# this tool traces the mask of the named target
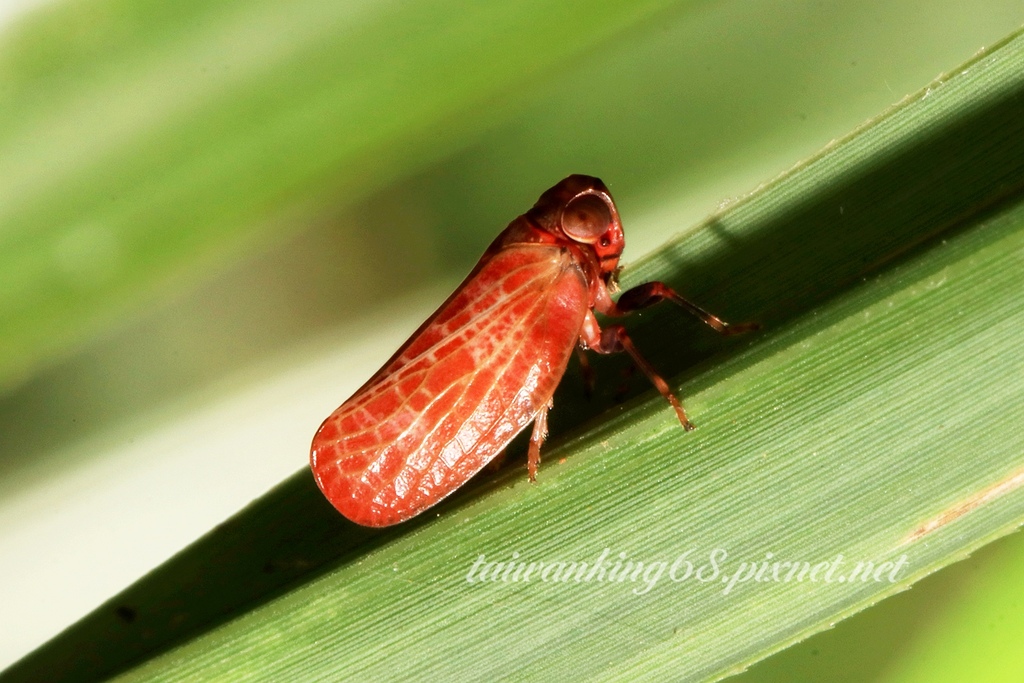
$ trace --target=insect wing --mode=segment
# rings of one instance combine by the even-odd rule
[[[491,255],[369,382],[333,413],[319,428],[311,448],[311,465],[318,485],[335,507],[350,520],[369,526],[385,526],[406,520],[440,501],[482,469],[546,406],[564,372],[588,307],[588,284],[569,251],[558,246],[535,244],[509,246]]]

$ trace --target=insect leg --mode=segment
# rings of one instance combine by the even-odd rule
[[[729,336],[759,329],[759,323],[746,323],[732,325],[694,304],[683,297],[665,283],[656,281],[643,284],[625,291],[619,298],[617,302],[613,302],[606,292],[599,291],[596,306],[601,313],[612,316],[622,316],[632,311],[648,307],[665,300],[671,301],[698,318],[713,329],[721,334]]]
[[[530,482],[535,482],[538,468],[541,460],[540,453],[540,448],[547,436],[547,415],[552,406],[552,402],[550,399],[547,404],[538,412],[534,420],[534,426],[531,435],[528,453],[528,477]]]
[[[581,376],[584,386],[584,392],[587,399],[592,397],[595,387],[595,375],[592,367],[582,347],[577,346],[576,351],[579,362]]]
[[[628,353],[634,362],[648,378],[655,387],[671,405],[684,429],[691,432],[695,426],[688,420],[681,402],[671,391],[667,383],[653,366],[646,360],[633,343],[624,326],[615,324],[601,330],[592,311],[588,311],[581,331],[581,338],[587,347],[598,353],[605,354],[624,352]]]

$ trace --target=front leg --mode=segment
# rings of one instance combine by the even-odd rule
[[[667,299],[675,303],[721,334],[729,336],[759,329],[759,323],[747,323],[731,325],[687,300],[663,282],[657,281],[643,284],[628,290],[622,294],[616,302],[611,299],[607,286],[598,287],[595,308],[603,314],[616,317],[625,315],[632,311],[648,307]]]
[[[688,419],[679,399],[672,393],[667,383],[656,370],[640,353],[633,343],[623,325],[612,325],[601,329],[592,311],[587,311],[580,337],[581,344],[597,353],[606,354],[626,351],[636,364],[674,409],[681,424],[686,431],[694,430],[694,426]]]

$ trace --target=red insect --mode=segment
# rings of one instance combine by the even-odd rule
[[[499,455],[512,439],[533,421],[528,460],[529,479],[535,480],[553,395],[575,346],[604,354],[626,351],[673,407],[686,431],[692,428],[679,401],[653,367],[639,353],[621,324],[600,328],[593,311],[615,317],[669,298],[724,335],[753,329],[754,325],[731,326],[682,298],[662,282],[647,283],[624,292],[616,303],[612,299],[624,238],[617,209],[605,185],[597,178],[573,174],[543,194],[531,210],[514,220],[490,246],[464,282],[369,381],[322,423],[313,440],[310,459],[314,477],[326,497],[347,518],[362,525],[380,527],[403,522],[443,500]]]

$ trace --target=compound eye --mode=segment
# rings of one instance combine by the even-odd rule
[[[599,196],[587,194],[575,198],[566,205],[562,213],[561,226],[566,235],[577,241],[585,243],[594,243],[606,232],[612,220],[609,208],[605,201]]]

